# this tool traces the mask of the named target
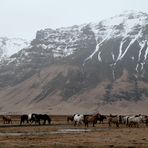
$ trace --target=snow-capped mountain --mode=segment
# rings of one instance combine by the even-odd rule
[[[143,71],[144,66],[146,66],[147,62],[148,50],[147,46],[148,40],[148,14],[143,13],[139,12],[140,13],[132,12],[128,13],[125,13],[121,15],[110,18],[111,19],[101,21],[99,24],[92,24],[90,25],[95,34],[96,38],[96,47],[94,51],[91,55],[86,58],[85,61],[90,60],[94,57],[93,56],[97,55],[99,62],[106,62],[111,64],[113,71],[113,77],[115,77],[114,70],[117,64],[121,61],[129,61],[129,60],[133,61],[135,65],[133,65],[135,69],[135,72],[140,73],[144,72]],[[112,42],[110,47],[106,48],[105,46],[110,42]]]
[[[93,59],[94,60],[99,63],[105,63],[109,65],[112,70],[112,78],[115,79],[118,77],[118,73],[116,69],[126,66],[129,61],[132,65],[132,69],[130,68],[129,70],[133,70],[134,74],[142,76],[145,75],[145,71],[144,67],[146,67],[147,63],[147,59],[148,51],[147,47],[148,33],[148,14],[143,13],[133,11],[135,12],[126,12],[123,14],[102,21],[98,23],[93,23],[85,24],[78,26],[76,25],[71,27],[63,28],[59,28],[55,30],[51,29],[47,29],[38,31],[36,35],[36,38],[32,41],[31,46],[27,49],[23,50],[17,54],[14,59],[14,55],[9,62],[10,63],[15,61],[18,65],[25,62],[35,62],[34,64],[42,64],[46,65],[52,62],[65,57],[72,56],[73,61],[76,58],[78,61],[78,57],[81,55],[80,62],[84,66]],[[37,59],[42,63],[36,63]],[[85,54],[83,56],[80,54]]]
[[[84,106],[88,109],[90,104],[94,107],[93,110],[97,110],[98,106],[119,101],[139,101],[148,100],[148,77],[147,79],[148,71],[148,14],[140,12],[130,11],[96,23],[91,23],[62,28],[41,30],[36,32],[36,38],[32,40],[29,46],[10,56],[11,57],[0,65],[0,87],[11,87],[13,90],[7,92],[8,97],[15,90],[20,89],[28,91],[25,93],[19,91],[19,95],[16,93],[15,97],[21,95],[21,101],[16,99],[16,104],[20,104],[28,98],[29,105],[36,103],[39,105],[50,102],[51,106],[58,106],[63,100],[73,108],[78,101],[81,107]],[[128,104],[124,104],[123,108]],[[118,106],[120,109],[120,102]]]
[[[19,38],[14,38],[0,37],[0,61],[3,59],[8,58],[12,55],[20,51],[20,50],[29,46],[29,42],[27,40]]]

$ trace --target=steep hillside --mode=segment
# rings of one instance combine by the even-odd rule
[[[0,108],[2,112],[8,111],[23,112],[37,111],[41,112],[60,113],[90,112],[94,112],[98,111],[106,113],[112,112],[115,113],[133,113],[137,112],[146,113],[146,108],[148,100],[148,77],[147,79],[148,70],[147,66],[148,62],[148,46],[147,42],[148,36],[148,14],[140,12],[126,12],[126,13],[104,20],[98,23],[92,23],[64,28],[41,30],[37,32],[36,37],[28,48],[23,49],[17,53],[12,55],[9,59],[3,62],[0,67],[0,84],[1,88],[0,93],[0,100],[1,104]]]

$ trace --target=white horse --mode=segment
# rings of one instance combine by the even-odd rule
[[[128,125],[128,120],[129,116],[124,116],[122,119],[123,124]]]
[[[84,115],[80,114],[75,114],[74,117],[74,121],[73,119],[74,123],[74,126],[78,125],[83,124],[84,119]]]
[[[139,127],[139,124],[143,122],[143,116],[141,115],[137,116],[132,116],[128,118],[128,124],[131,128],[134,124],[135,127]]]

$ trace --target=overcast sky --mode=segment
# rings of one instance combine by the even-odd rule
[[[77,24],[77,25],[85,23],[94,22],[99,22],[100,20],[108,18],[124,12],[124,11],[133,10],[140,11],[148,13],[148,0],[0,0],[0,36],[13,37],[19,37],[27,39],[33,39],[35,36],[37,30],[48,28],[53,28],[53,29],[61,27],[71,26]]]

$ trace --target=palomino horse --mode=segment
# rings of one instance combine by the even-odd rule
[[[119,117],[118,116],[114,116],[110,115],[108,119],[109,128],[110,126],[111,128],[111,123],[115,124],[118,128],[119,126]]]
[[[12,120],[10,116],[3,116],[3,120],[4,124],[10,124],[11,123],[12,125]]]
[[[73,122],[74,120],[74,126],[78,125],[83,124],[84,120],[84,115],[80,114],[75,114],[74,117]]]
[[[86,127],[87,126],[88,128],[88,124],[91,123],[93,124],[93,128],[97,122],[98,118],[100,115],[98,112],[97,114],[89,116],[86,116],[84,122]]]

